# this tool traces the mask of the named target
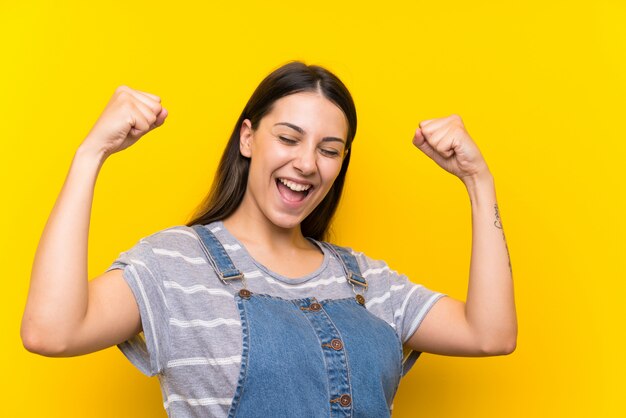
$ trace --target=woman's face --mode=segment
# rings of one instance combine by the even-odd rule
[[[263,117],[256,131],[252,131],[250,120],[246,119],[242,125],[240,133],[240,153],[250,159],[249,177],[241,208],[251,216],[263,221],[268,221],[282,228],[292,228],[298,226],[314,209],[323,200],[340,171],[345,153],[345,145],[347,137],[348,123],[343,111],[329,100],[314,92],[302,92],[283,97],[275,102],[272,111]]]

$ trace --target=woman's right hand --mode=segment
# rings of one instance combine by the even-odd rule
[[[105,158],[112,154],[125,149],[137,142],[143,135],[163,124],[168,114],[167,110],[162,107],[160,97],[146,92],[135,90],[127,86],[123,85],[118,87],[109,102],[81,145],[82,149],[89,149],[102,153]]]

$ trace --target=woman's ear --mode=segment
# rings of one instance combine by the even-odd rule
[[[240,152],[244,157],[251,158],[251,142],[253,138],[253,133],[250,120],[249,119],[245,119],[242,124],[240,131]]]

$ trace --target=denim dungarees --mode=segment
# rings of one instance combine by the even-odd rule
[[[393,399],[402,375],[402,343],[395,331],[388,323],[368,311],[362,294],[347,298],[319,300],[313,297],[290,300],[265,294],[256,294],[247,289],[244,275],[235,266],[218,239],[206,228],[200,225],[193,225],[210,264],[224,284],[229,284],[235,280],[242,280],[243,287],[234,296],[241,318],[243,346],[239,379],[229,412],[228,417],[390,417]],[[367,290],[367,281],[362,277],[355,257],[343,248],[327,243],[321,242],[340,262],[346,275],[348,285]]]

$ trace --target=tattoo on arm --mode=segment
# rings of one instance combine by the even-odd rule
[[[511,272],[511,276],[512,274],[512,270],[510,256],[502,224],[499,214],[497,202],[494,206],[495,212],[495,217],[494,226],[497,228],[502,230],[502,234],[506,249],[507,253],[509,268]]]

